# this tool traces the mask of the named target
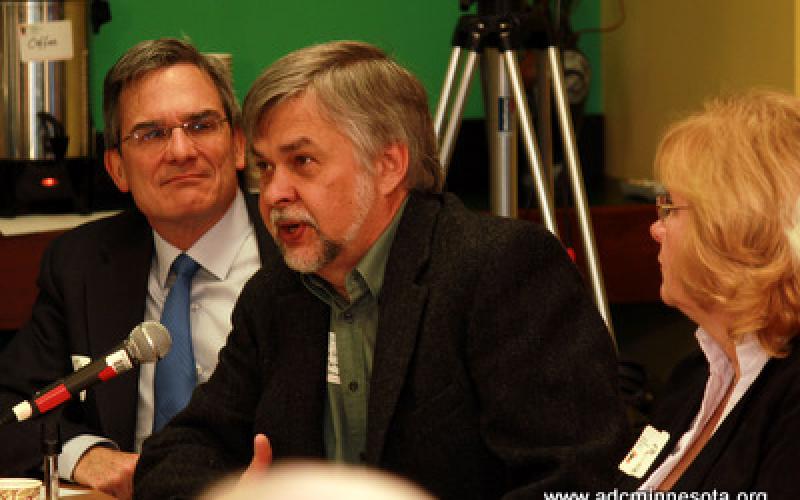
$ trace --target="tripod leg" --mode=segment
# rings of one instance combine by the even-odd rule
[[[506,69],[509,76],[519,117],[519,121],[533,179],[535,185],[543,222],[546,228],[557,237],[559,236],[552,196],[548,188],[549,183],[545,177],[530,114],[527,100],[522,83],[521,75],[514,51],[510,49],[504,49],[502,53],[504,57]]]
[[[511,95],[509,80],[502,58],[496,48],[486,48],[482,54],[481,67],[485,106],[486,128],[489,150],[489,165],[490,209],[493,214],[506,217],[516,218],[518,213],[518,190],[517,133],[518,127],[515,109]]]
[[[535,124],[539,149],[545,177],[549,183],[549,189],[555,200],[555,175],[553,159],[551,88],[551,78],[549,72],[549,64],[544,49],[535,49],[537,70],[535,86],[536,92],[533,102],[532,114],[536,114]]]
[[[467,50],[467,57],[451,111],[450,117],[444,135],[440,141],[440,162],[445,178],[446,177],[456,138],[460,127],[464,106],[469,89],[475,70],[478,53],[473,50]]]
[[[589,275],[597,306],[607,325],[613,341],[614,335],[602,274],[599,264],[587,198],[585,191],[570,112],[566,96],[566,91],[561,64],[560,53],[557,47],[553,46],[547,48],[557,113],[559,120],[565,156],[583,243]]]
[[[436,111],[434,121],[434,129],[437,138],[441,137],[441,130],[447,107],[448,102],[449,102],[461,52],[461,48],[455,45],[452,49],[450,58],[439,99],[438,105]]]

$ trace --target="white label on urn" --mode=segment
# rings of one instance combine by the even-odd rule
[[[21,62],[38,61],[51,61],[68,60],[73,58],[72,24],[70,20],[56,21],[18,25],[18,41],[20,52],[20,58]]]

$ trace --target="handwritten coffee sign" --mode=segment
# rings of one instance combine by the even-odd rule
[[[18,29],[18,42],[20,53],[21,62],[38,61],[55,61],[72,59],[73,53],[72,25],[70,20],[26,24],[19,24]]]

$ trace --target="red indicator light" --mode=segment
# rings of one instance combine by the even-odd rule
[[[57,179],[53,177],[43,177],[40,182],[41,186],[47,188],[51,188],[57,186],[59,183],[58,179]]]

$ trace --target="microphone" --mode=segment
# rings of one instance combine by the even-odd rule
[[[146,321],[134,327],[127,339],[105,356],[96,360],[36,393],[31,399],[20,402],[0,417],[0,425],[15,421],[20,422],[52,410],[93,385],[111,379],[141,363],[153,362],[164,357],[170,349],[172,341],[168,330],[160,323],[153,321]]]

